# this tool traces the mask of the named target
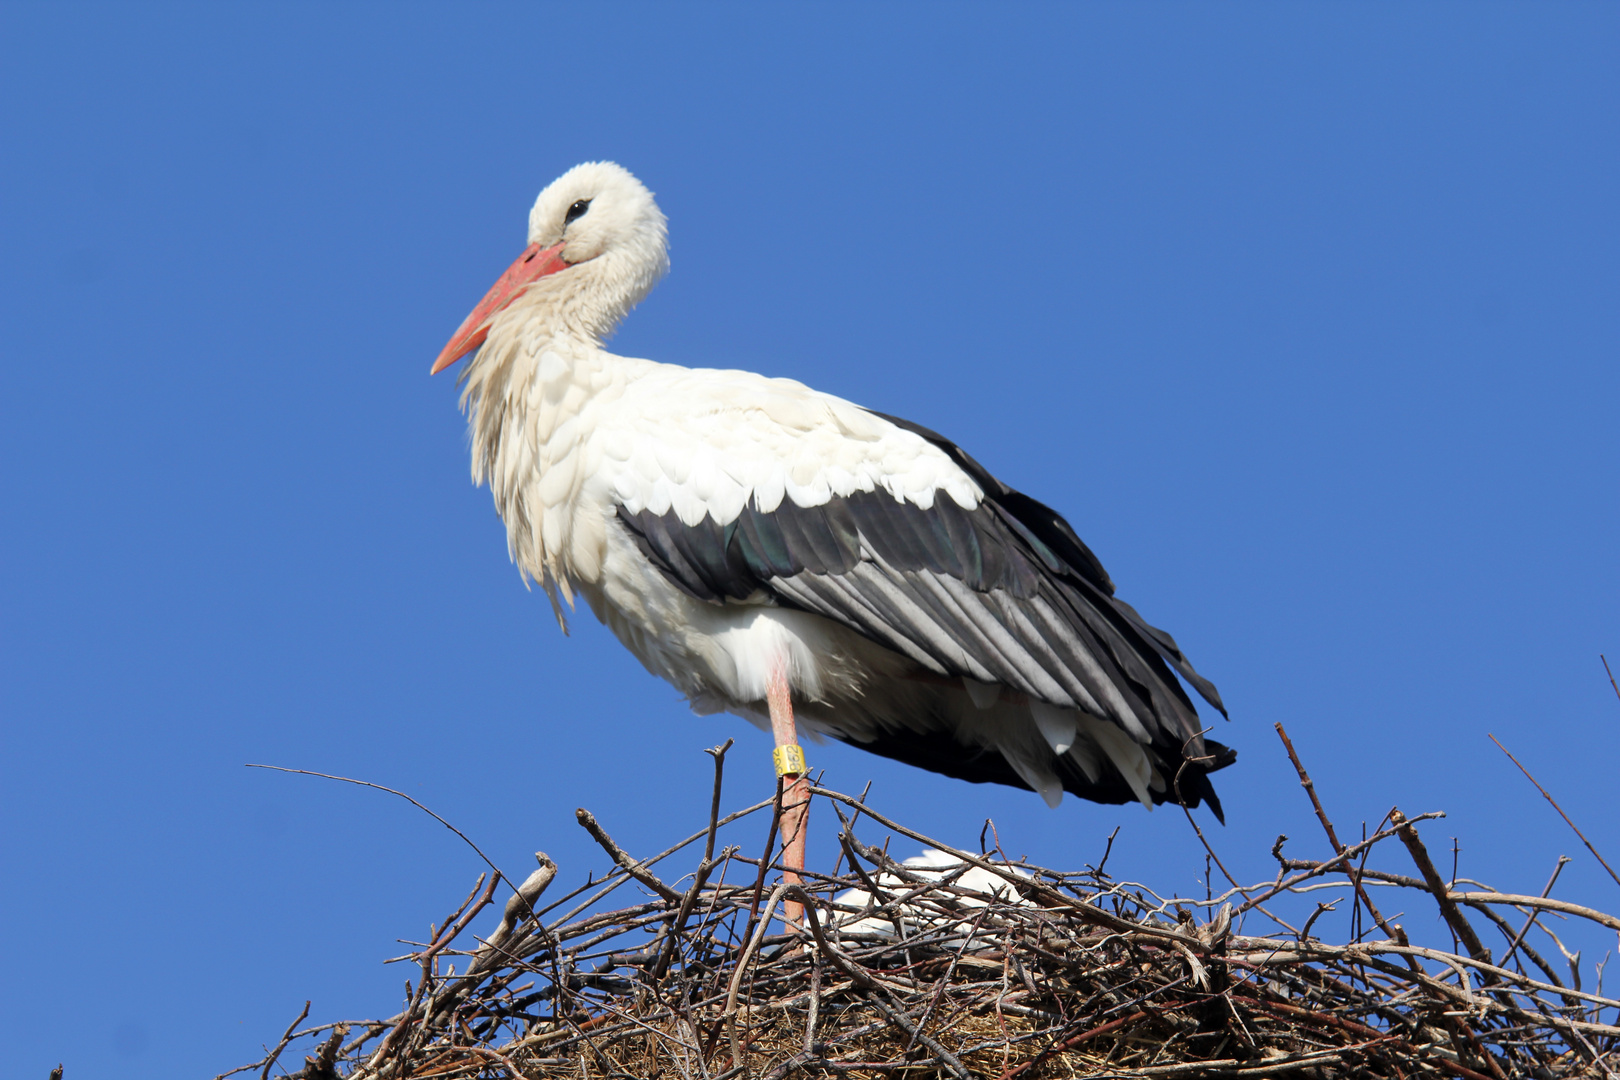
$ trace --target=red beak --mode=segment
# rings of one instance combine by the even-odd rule
[[[572,265],[561,258],[564,242],[543,249],[536,243],[530,245],[523,253],[501,276],[458,329],[430,369],[430,375],[436,374],[482,344],[487,337],[490,319],[514,300],[530,285],[541,278],[565,269]]]

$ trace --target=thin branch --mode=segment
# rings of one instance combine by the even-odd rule
[[[597,842],[625,872],[669,903],[679,905],[682,899],[681,894],[667,885],[627,854],[605,831],[590,812],[582,807],[576,810],[576,819]]]
[[[313,776],[379,790],[403,799],[424,812],[454,833],[475,852],[486,865],[499,876],[506,878],[502,872],[468,836],[441,816],[404,792],[371,782],[343,776],[307,770],[261,764],[248,763],[245,767],[256,768],[295,774]]]
[[[267,1080],[271,1071],[280,1055],[291,1041],[298,1026],[308,1016],[311,1006],[311,1000],[306,1000],[302,1010],[298,1016],[287,1028],[283,1036],[276,1046],[265,1059],[260,1075],[260,1080]]]
[[[1533,909],[1522,928],[1512,940],[1509,948],[1501,960],[1501,966],[1506,967],[1522,943],[1526,935],[1535,923],[1538,916]],[[1572,860],[1567,856],[1560,855],[1545,887],[1540,895],[1544,899],[1548,897],[1563,869]]]
[[[1435,896],[1443,917],[1452,931],[1475,959],[1490,962],[1490,953],[1449,895],[1447,887],[1418,835],[1417,831],[1399,810],[1391,810],[1390,819],[1397,830],[1397,834],[1406,846],[1428,889]]]
[[[1279,721],[1274,726],[1300,779],[1310,798],[1318,818],[1324,829],[1337,855],[1344,855],[1345,849],[1338,838],[1317,794],[1314,783],[1302,763],[1283,725]],[[1403,929],[1391,926],[1384,918],[1367,893],[1358,874],[1351,869],[1348,873],[1358,899],[1381,929],[1390,937],[1405,943],[1406,937]],[[1407,957],[1409,964],[1415,971],[1421,971],[1421,966],[1415,958]]]
[[[1620,875],[1607,863],[1581,831],[1547,791],[1492,733],[1487,736],[1502,750],[1553,807],[1574,832],[1588,850],[1604,868],[1615,882],[1620,886]]]
[[[1620,917],[1612,916],[1598,910],[1551,898],[1492,892],[1452,892],[1447,895],[1457,902],[1504,904],[1520,907],[1535,908],[1575,915],[1620,932]]]
[[[719,812],[723,783],[725,756],[734,743],[733,739],[728,738],[723,745],[707,750],[713,759],[714,773],[709,825],[702,862],[712,862],[719,821]]]

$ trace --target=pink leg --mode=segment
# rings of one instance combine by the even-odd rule
[[[777,665],[772,671],[767,683],[767,699],[776,747],[774,754],[777,771],[784,786],[782,802],[783,808],[780,828],[783,842],[784,881],[789,884],[802,884],[801,872],[805,861],[805,837],[810,796],[803,755],[798,743],[785,665]],[[785,921],[795,928],[803,927],[803,905],[795,901],[786,901],[785,906]]]

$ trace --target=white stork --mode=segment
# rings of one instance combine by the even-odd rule
[[[602,344],[667,270],[666,221],[648,190],[623,167],[605,162],[578,165],[543,190],[530,213],[528,247],[467,318],[431,368],[436,373],[477,348],[461,376],[475,483],[489,484],[519,573],[542,584],[561,622],[576,593],[649,670],[676,686],[700,715],[726,710],[776,732],[778,771],[789,787],[783,829],[788,867],[802,867],[804,767],[794,727],[957,778],[1029,788],[1055,807],[1065,791],[1102,803],[1207,802],[1222,814],[1207,773],[1234,760],[1234,752],[1202,737],[1196,712],[1174,671],[1224,714],[1216,688],[1196,673],[1173,640],[1117,598],[1103,566],[1058,513],[998,481],[964,451],[933,431],[782,379],[733,370],[693,369],[614,355]]]

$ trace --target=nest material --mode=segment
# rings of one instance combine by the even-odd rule
[[[426,942],[396,960],[415,966],[404,1009],[389,1019],[300,1027],[309,1006],[265,1059],[243,1068],[269,1078],[282,1059],[308,1050],[298,1078],[661,1077],[698,1080],[803,1076],[1098,1077],[1616,1077],[1620,1072],[1620,1004],[1567,983],[1526,938],[1537,919],[1552,911],[1620,930],[1620,918],[1552,899],[1448,887],[1434,868],[1412,823],[1394,810],[1367,841],[1343,847],[1316,805],[1335,852],[1326,862],[1278,858],[1277,880],[1200,899],[1164,899],[1095,868],[1068,874],[1007,860],[998,852],[957,852],[877,813],[860,799],[814,787],[816,802],[839,812],[842,854],[832,873],[784,884],[780,865],[715,845],[738,819],[771,815],[765,853],[774,852],[781,796],[725,818],[717,816],[724,749],[716,755],[714,807],[709,826],[658,857],[638,862],[621,850],[585,810],[579,819],[615,861],[613,872],[543,907],[538,900],[556,872],[549,859],[514,893],[498,931],[472,949],[456,945],[475,916],[494,901],[499,874],[483,880]],[[1374,906],[1368,884],[1415,891],[1436,904],[1459,943],[1455,951],[1418,947]],[[1345,945],[1318,940],[1310,932],[1325,903],[1296,930],[1268,909],[1333,882],[1367,932]],[[930,871],[897,862],[857,837],[875,825],[945,852],[954,864]],[[1398,838],[1419,876],[1364,869],[1370,852],[1399,852]],[[684,878],[660,877],[667,859],[702,840],[704,856]],[[1494,959],[1463,909],[1492,923],[1502,938]],[[607,898],[627,884],[640,901],[615,909]],[[776,920],[795,901],[805,906],[797,927]],[[1269,919],[1276,932],[1251,937],[1240,930]]]

